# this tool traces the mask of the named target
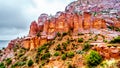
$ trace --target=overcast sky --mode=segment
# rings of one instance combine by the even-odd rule
[[[59,11],[64,11],[65,7],[71,2],[76,0],[0,0],[0,40],[9,40],[14,39],[18,37],[22,37],[27,35],[29,31],[29,27],[31,23],[31,21],[36,20],[37,20],[37,19],[41,13],[46,13],[50,15],[50,14],[55,15],[56,12]]]

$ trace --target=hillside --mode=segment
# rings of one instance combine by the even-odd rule
[[[31,23],[29,32],[27,36],[21,38],[17,38],[13,40],[10,41],[7,48],[0,50],[0,68],[120,68],[120,10],[119,8],[120,2],[116,0],[117,1],[110,0],[102,1],[101,0],[99,4],[95,4],[95,1],[87,1],[80,0],[70,3],[67,7],[66,5],[65,11],[61,11],[57,12],[55,16],[50,16],[44,13],[42,14],[38,17],[38,21],[34,21]],[[115,6],[111,5],[115,4]]]

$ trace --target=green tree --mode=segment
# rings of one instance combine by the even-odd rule
[[[78,38],[78,42],[80,43],[83,42],[83,38]]]
[[[67,53],[67,57],[71,58],[74,57],[74,52],[71,51]]]
[[[60,55],[60,51],[59,53],[58,51],[54,53],[54,56],[59,56]]]
[[[61,60],[65,60],[66,58],[66,54],[62,54],[61,58],[63,59]]]
[[[0,68],[5,68],[5,66],[3,62],[0,63]]]
[[[10,65],[12,61],[11,58],[7,58],[6,60],[6,64],[9,65]]]
[[[33,65],[34,62],[30,59],[28,62],[28,65],[29,67]]]
[[[86,56],[86,59],[88,66],[96,66],[102,62],[102,57],[103,56],[99,55],[99,53],[93,50],[89,51],[91,52]]]

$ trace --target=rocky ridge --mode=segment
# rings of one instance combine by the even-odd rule
[[[57,12],[54,16],[50,16],[44,13],[39,16],[37,21],[32,21],[30,26],[29,35],[22,38],[18,38],[13,40],[9,43],[7,48],[5,48],[4,53],[5,53],[0,59],[0,61],[2,61],[6,58],[9,58],[14,56],[14,52],[13,48],[15,48],[18,44],[19,46],[17,47],[19,47],[31,50],[31,51],[38,48],[46,43],[50,41],[55,40],[58,35],[61,34],[67,33],[72,39],[76,39],[79,37],[78,35],[84,34],[83,37],[84,38],[88,40],[88,35],[94,34],[93,35],[93,37],[91,35],[89,39],[93,39],[91,38],[98,36],[99,39],[94,42],[90,42],[91,45],[95,44],[95,45],[100,43],[100,45],[101,46],[96,46],[92,47],[92,49],[98,51],[103,57],[107,59],[114,58],[120,58],[118,57],[120,54],[120,49],[118,46],[117,48],[113,47],[111,47],[103,46],[107,44],[101,44],[102,43],[104,42],[102,38],[104,35],[104,39],[108,42],[115,38],[115,37],[120,36],[120,7],[119,9],[120,4],[119,0],[105,0],[107,1],[101,0],[89,0],[78,0],[71,3],[67,6],[66,5],[65,11],[61,11]],[[117,45],[119,46],[119,44],[115,44]],[[103,52],[101,51],[106,50]],[[95,35],[97,36],[94,36]]]

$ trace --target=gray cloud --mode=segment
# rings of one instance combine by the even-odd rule
[[[36,20],[37,20],[37,19],[40,14],[45,12],[46,13],[51,14],[56,13],[59,9],[59,11],[63,9],[63,11],[65,7],[70,1],[74,1],[73,0],[67,1],[69,0],[60,1],[62,0],[55,1],[57,0],[50,0],[52,1],[48,0],[0,0],[0,40],[1,40],[5,39],[3,40],[13,39],[19,36],[20,37],[28,34],[29,30],[29,27],[31,23],[31,21]]]
[[[30,21],[28,17],[27,19],[27,15],[24,14],[24,9],[25,9],[30,6],[34,6],[32,5],[32,1],[30,0],[9,0],[11,1],[0,0],[0,39],[8,39],[12,38],[11,39],[15,38],[15,37],[23,35],[27,33],[28,33],[28,28],[29,30]],[[6,38],[9,37],[10,37],[10,38]]]

